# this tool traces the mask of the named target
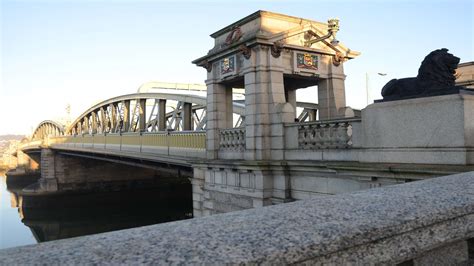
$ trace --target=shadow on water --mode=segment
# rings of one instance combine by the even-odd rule
[[[31,230],[37,242],[41,242],[99,233],[160,223],[192,218],[192,190],[190,182],[183,178],[177,178],[172,181],[168,180],[159,186],[151,188],[129,189],[124,191],[92,192],[84,192],[78,193],[70,192],[66,194],[43,196],[21,196],[21,189],[26,186],[28,182],[15,182],[7,177],[7,188],[11,193],[11,205],[19,209],[19,220]],[[27,178],[17,180],[27,180]]]

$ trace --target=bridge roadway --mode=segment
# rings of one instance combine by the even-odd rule
[[[84,156],[107,157],[110,159],[116,157],[118,162],[122,161],[126,158],[177,165],[178,166],[190,166],[189,161],[191,159],[206,158],[205,141],[205,131],[192,131],[190,132],[168,132],[118,133],[87,135],[63,136],[58,136],[48,137],[43,140],[36,140],[29,142],[20,148],[26,153],[31,153],[40,152],[41,148],[47,147],[64,152],[75,153],[76,156]]]

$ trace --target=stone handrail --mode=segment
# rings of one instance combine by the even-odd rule
[[[472,262],[474,249],[474,172],[461,174],[350,193],[324,197],[261,208],[246,210],[207,217],[143,227],[13,248],[0,251],[0,264],[8,265],[53,264],[267,264],[366,265],[393,265],[404,262],[408,265],[451,265]]]
[[[220,149],[229,150],[244,150],[245,148],[245,129],[243,128],[235,128],[231,129],[228,129],[220,130],[219,134],[220,138],[220,143],[219,141]]]
[[[298,145],[299,149],[309,149],[348,148],[352,147],[352,123],[356,122],[360,122],[360,119],[343,119],[345,120],[322,121],[301,123],[297,123],[298,129]]]

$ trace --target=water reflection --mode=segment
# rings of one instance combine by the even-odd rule
[[[18,209],[18,221],[29,227],[37,242],[41,242],[117,230],[190,218],[192,217],[192,195],[189,181],[182,179],[177,179],[172,182],[167,182],[155,188],[125,191],[84,193],[70,193],[61,195],[45,196],[27,196],[21,195],[21,190],[26,184],[19,184],[7,179],[7,188],[11,193],[11,206]]]

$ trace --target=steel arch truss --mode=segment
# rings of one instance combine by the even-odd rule
[[[176,131],[196,131],[205,130],[207,121],[206,102],[206,97],[177,94],[159,93],[137,93],[112,98],[102,102],[90,108],[85,112],[68,127],[66,134],[70,135],[83,134],[137,132],[156,132],[169,130]],[[236,123],[233,126],[240,127],[243,121],[244,109],[243,104],[237,103],[233,103],[233,110]]]
[[[44,120],[46,121],[41,122],[34,131],[31,138],[33,140],[38,140],[43,139],[49,136],[60,136],[64,135],[64,126],[54,121],[48,120]]]

